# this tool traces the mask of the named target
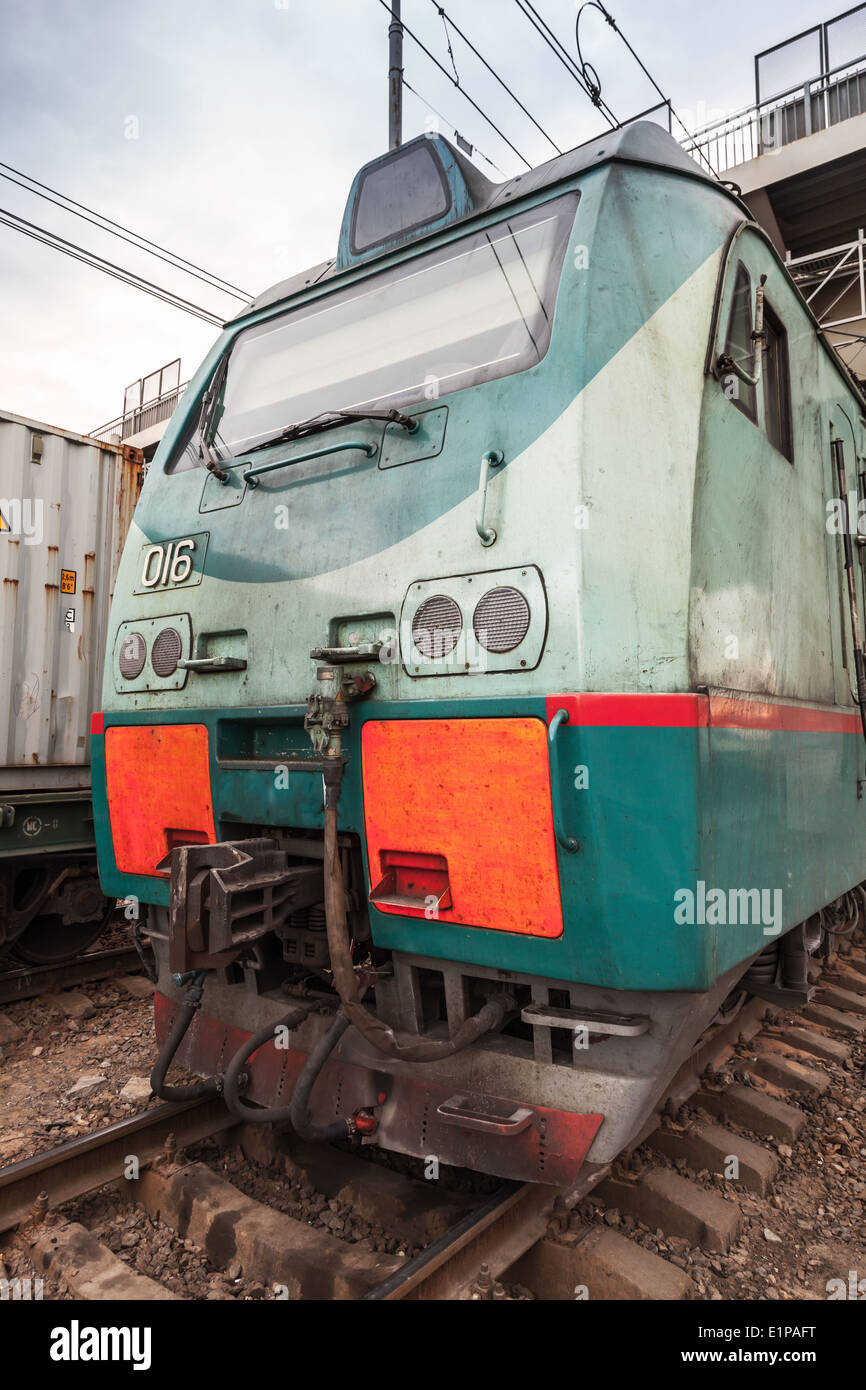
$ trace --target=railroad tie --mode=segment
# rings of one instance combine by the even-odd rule
[[[87,1301],[152,1301],[175,1300],[181,1298],[154,1280],[131,1269],[81,1224],[71,1222],[36,1228],[30,1248],[30,1258],[35,1268],[51,1275],[66,1286],[77,1298]]]

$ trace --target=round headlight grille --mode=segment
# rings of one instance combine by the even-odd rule
[[[136,679],[141,673],[145,664],[146,654],[146,644],[141,634],[137,632],[132,632],[125,637],[121,645],[119,656],[119,666],[122,676],[127,679]]]
[[[160,631],[153,644],[151,655],[151,663],[157,676],[164,678],[171,676],[175,671],[182,652],[182,644],[180,636],[176,630],[169,627]]]
[[[416,648],[428,659],[444,658],[453,651],[459,640],[463,627],[461,610],[454,600],[444,595],[436,595],[424,601],[417,610],[412,625],[412,634]]]
[[[490,652],[500,654],[510,652],[520,644],[526,636],[530,622],[530,607],[524,596],[516,589],[504,586],[495,588],[483,596],[476,607],[473,619],[474,633],[480,645]]]

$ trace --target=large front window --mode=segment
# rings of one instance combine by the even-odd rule
[[[284,427],[330,411],[399,408],[531,367],[542,359],[549,344],[556,293],[578,196],[570,193],[309,304],[240,332],[232,348],[220,401],[214,417],[213,449],[223,455],[240,453]]]

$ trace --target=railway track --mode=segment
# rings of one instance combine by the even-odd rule
[[[134,948],[122,947],[88,953],[73,960],[57,965],[21,965],[15,961],[10,968],[0,969],[0,1006],[52,993],[71,986],[139,972],[142,964]]]
[[[358,1153],[301,1144],[294,1135],[234,1122],[218,1100],[155,1108],[0,1171],[0,1234],[16,1231],[16,1245],[35,1272],[53,1277],[76,1297],[161,1299],[182,1296],[127,1263],[75,1218],[74,1202],[113,1183],[119,1201],[132,1203],[190,1247],[203,1251],[213,1269],[241,1269],[270,1296],[294,1299],[481,1300],[530,1296],[546,1299],[684,1299],[704,1296],[671,1248],[698,1247],[713,1259],[729,1250],[742,1228],[744,1202],[771,1191],[783,1144],[792,1148],[808,1130],[808,1104],[826,1091],[834,1072],[850,1063],[851,1044],[866,1034],[866,951],[850,948],[830,961],[813,1000],[794,1015],[750,999],[735,1018],[713,1029],[675,1079],[653,1120],[615,1166],[586,1167],[570,1192],[514,1183],[481,1195],[422,1181]],[[365,1227],[390,1232],[390,1251],[357,1236]],[[217,1158],[195,1152],[203,1139],[215,1139]],[[669,1257],[639,1242],[648,1231]],[[122,1179],[131,1155],[137,1162],[135,1181]]]

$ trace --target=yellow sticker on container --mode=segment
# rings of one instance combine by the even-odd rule
[[[61,577],[60,592],[66,594],[75,594],[76,590],[77,573],[75,571],[62,569],[61,572]]]

